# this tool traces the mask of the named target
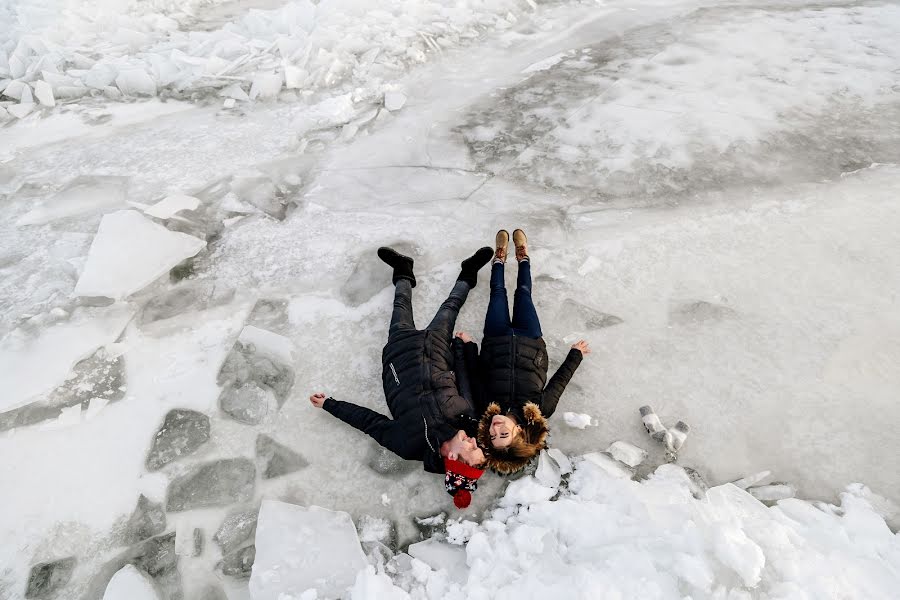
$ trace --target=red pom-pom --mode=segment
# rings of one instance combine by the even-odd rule
[[[467,490],[459,490],[454,494],[453,499],[455,506],[459,509],[463,509],[469,506],[471,499],[471,493]]]

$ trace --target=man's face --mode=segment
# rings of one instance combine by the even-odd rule
[[[479,466],[485,462],[485,457],[483,452],[477,445],[475,438],[469,437],[463,430],[459,430],[455,436],[449,440],[448,447],[449,453],[456,456],[458,461],[459,460],[470,466]]]

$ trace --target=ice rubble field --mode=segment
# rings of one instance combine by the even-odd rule
[[[465,1],[306,2],[0,1],[0,446],[0,597],[212,599],[381,598],[895,598],[900,587],[900,461],[894,447],[899,372],[900,124],[898,89],[900,8],[887,4]],[[384,411],[378,383],[391,289],[373,250],[387,242],[415,255],[419,280],[414,302],[420,324],[443,299],[462,257],[490,241],[496,228],[524,226],[532,242],[536,301],[554,367],[572,341],[586,336],[594,347],[551,420],[556,457],[512,483],[487,474],[469,512],[453,514],[439,481],[308,405],[306,397],[316,389]],[[681,418],[694,428],[675,466],[643,432],[636,408],[649,402],[669,426]],[[484,279],[464,308],[458,327],[479,333],[488,296]],[[617,451],[616,439],[643,447],[640,464]]]

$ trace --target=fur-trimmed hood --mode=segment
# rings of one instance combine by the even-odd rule
[[[522,408],[522,415],[515,415],[523,431],[524,444],[514,444],[509,451],[505,452],[494,449],[491,444],[489,428],[492,420],[495,415],[503,414],[500,405],[494,402],[488,406],[479,423],[477,437],[478,442],[484,452],[486,459],[486,467],[502,475],[514,473],[524,468],[546,445],[546,438],[549,432],[546,421],[537,405],[531,402],[526,403]]]

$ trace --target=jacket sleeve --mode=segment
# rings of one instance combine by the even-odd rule
[[[560,397],[583,358],[582,351],[573,348],[569,352],[566,358],[549,381],[542,394],[541,411],[545,418],[549,418],[556,410]]]
[[[480,416],[486,408],[487,403],[485,395],[479,362],[478,349],[478,345],[474,342],[469,342],[465,344],[463,349],[465,366],[471,386],[473,405],[477,416]]]
[[[382,446],[407,460],[421,460],[422,456],[412,456],[406,441],[408,438],[402,424],[370,409],[348,402],[327,398],[323,405],[323,409],[348,424],[368,435]]]

